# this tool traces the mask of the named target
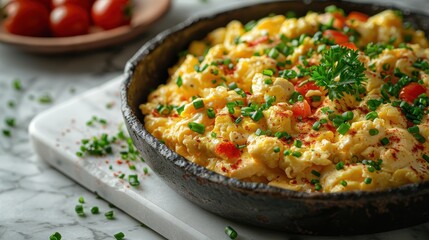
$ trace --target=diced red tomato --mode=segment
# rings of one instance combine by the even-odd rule
[[[369,19],[369,15],[366,14],[361,12],[353,11],[352,12],[351,11],[347,17],[347,21],[358,21],[365,22]]]
[[[263,36],[259,38],[254,40],[255,41],[248,42],[248,46],[251,47],[253,47],[264,42],[267,42],[268,40],[268,36]]]
[[[346,42],[344,43],[339,43],[340,46],[346,47],[353,50],[357,50],[358,49],[356,45],[352,42]]]
[[[310,116],[311,114],[311,108],[309,104],[305,99],[304,101],[300,102],[301,101],[296,102],[293,106],[292,104],[292,110],[293,114],[295,117],[299,117],[299,116],[304,118]]]
[[[411,103],[420,95],[424,93],[426,93],[427,89],[423,86],[417,83],[413,82],[402,88],[402,89],[399,96],[400,98],[401,99]]]
[[[335,43],[340,44],[344,43],[349,42],[349,39],[347,35],[339,31],[333,30],[327,30],[323,32],[323,36],[327,38],[335,41]]]
[[[334,12],[333,14],[332,12],[333,18],[334,16],[333,27],[335,27],[337,29],[342,29],[344,27],[346,20],[346,19],[342,13],[338,12]]]
[[[216,147],[215,151],[217,154],[225,156],[230,159],[235,159],[240,157],[241,153],[240,151],[234,143],[230,142],[220,142]]]
[[[305,97],[308,91],[313,90],[320,90],[320,88],[314,83],[316,82],[311,81],[307,83],[301,86],[300,87],[300,83],[297,83],[295,86],[295,91],[299,92],[299,93]]]

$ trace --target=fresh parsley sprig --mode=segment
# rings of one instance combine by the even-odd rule
[[[335,45],[323,52],[323,53],[320,65],[312,67],[311,79],[315,81],[315,83],[328,91],[328,95],[331,100],[343,98],[344,94],[350,94],[355,96],[357,100],[360,100],[360,95],[364,90],[363,84],[366,80],[364,72],[366,69],[363,63],[359,61],[358,56],[359,56],[358,52],[338,45]]]

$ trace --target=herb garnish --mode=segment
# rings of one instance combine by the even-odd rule
[[[347,48],[335,45],[323,53],[320,65],[312,67],[312,72],[311,77],[316,83],[318,85],[328,90],[328,95],[331,100],[342,98],[345,93],[354,95],[356,99],[360,99],[360,95],[364,89],[362,85],[366,79],[364,72],[366,70],[363,63],[358,60],[358,52]]]

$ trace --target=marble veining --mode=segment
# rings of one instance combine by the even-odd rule
[[[48,239],[51,234],[57,231],[63,235],[63,239],[114,239],[113,234],[123,231],[127,239],[162,239],[164,238],[121,211],[111,206],[106,202],[38,159],[31,147],[27,131],[28,125],[35,115],[55,105],[65,101],[87,90],[97,86],[121,74],[125,63],[146,40],[158,32],[179,22],[194,14],[224,8],[220,4],[245,4],[247,0],[210,0],[206,3],[198,0],[173,1],[173,7],[166,17],[152,26],[149,32],[127,44],[97,51],[63,56],[48,56],[32,55],[17,51],[5,45],[0,45],[0,129],[11,129],[11,137],[5,137],[0,131],[0,239]],[[418,226],[389,232],[363,236],[354,236],[346,238],[359,240],[364,239],[429,239],[429,222]],[[74,210],[80,196],[84,196],[87,206],[97,206],[103,211],[98,215],[87,214],[84,218],[78,217]],[[414,9],[427,9],[428,5],[427,0],[400,1],[385,0],[380,2],[392,3]],[[284,239],[294,240],[309,239],[335,239],[330,237],[316,237],[289,235]],[[102,213],[108,210],[115,210],[116,220],[107,220]],[[8,117],[16,118],[16,127],[8,128],[4,121]],[[52,98],[52,103],[39,103],[39,98],[47,94]],[[16,90],[12,85],[16,78],[22,83],[22,90]],[[14,106],[8,106],[12,100]]]

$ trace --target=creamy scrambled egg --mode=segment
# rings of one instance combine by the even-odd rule
[[[331,6],[325,13],[311,13],[299,18],[280,15],[271,16],[244,24],[234,20],[225,27],[214,30],[203,40],[191,42],[188,50],[181,55],[179,63],[170,69],[170,77],[166,83],[151,93],[147,103],[141,105],[146,129],[172,149],[189,160],[220,174],[246,181],[265,183],[274,186],[299,191],[337,192],[355,190],[379,190],[429,180],[429,122],[428,118],[429,58],[428,42],[422,31],[415,30],[402,20],[401,15],[389,9],[371,17],[357,12],[346,14],[341,10]],[[329,52],[339,48],[351,59],[355,52],[355,63],[362,67],[338,69],[343,63],[329,59]],[[315,69],[323,62],[330,62],[332,67],[326,71],[339,70],[330,80],[327,75],[322,77],[331,83],[324,84],[316,80]],[[351,79],[340,79],[341,72],[346,76],[356,76]],[[357,81],[361,73],[361,82]]]

